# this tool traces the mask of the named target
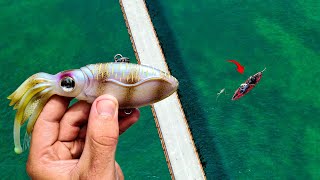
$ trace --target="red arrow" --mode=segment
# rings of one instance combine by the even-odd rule
[[[244,66],[243,66],[238,62],[235,60],[226,60],[229,62],[234,63],[237,67],[237,71],[242,74],[244,73]]]

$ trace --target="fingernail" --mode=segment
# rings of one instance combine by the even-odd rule
[[[114,116],[116,108],[116,104],[111,100],[105,99],[103,99],[98,101],[96,107],[97,105],[97,111],[100,116]]]

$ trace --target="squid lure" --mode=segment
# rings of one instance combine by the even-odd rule
[[[129,59],[117,54],[115,57],[115,62],[92,64],[86,66],[79,69],[64,71],[53,75],[42,72],[33,75],[26,80],[7,98],[11,100],[10,105],[17,110],[14,122],[14,137],[15,151],[18,155],[23,152],[20,142],[20,127],[28,120],[26,135],[30,135],[37,119],[43,108],[51,96],[56,95],[71,97],[91,103],[99,96],[103,94],[109,94],[117,98],[120,108],[124,109],[129,108],[136,108],[158,102],[173,94],[178,89],[178,82],[176,78],[165,72],[149,66],[129,63]]]

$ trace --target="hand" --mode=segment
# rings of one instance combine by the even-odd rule
[[[118,112],[118,101],[112,96],[108,95],[104,95],[97,98],[92,105],[82,101],[75,103],[72,107],[68,108],[70,99],[58,96],[53,96],[48,102],[41,113],[35,125],[32,135],[30,150],[27,166],[27,172],[32,179],[124,179],[122,171],[120,167],[115,160],[115,154],[118,141],[118,136],[125,131],[138,120],[140,114],[138,109],[134,109],[130,115],[126,115],[123,110]]]

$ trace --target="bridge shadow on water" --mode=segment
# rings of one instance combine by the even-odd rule
[[[208,119],[205,112],[199,101],[199,95],[193,83],[189,73],[184,66],[182,57],[178,47],[177,46],[173,31],[165,15],[165,10],[160,1],[161,0],[145,0],[146,4],[160,43],[167,62],[171,72],[179,81],[179,88],[178,92],[193,138],[204,170],[208,179],[218,178],[221,179],[228,179],[230,178],[227,173],[217,146],[215,136],[208,130]]]

